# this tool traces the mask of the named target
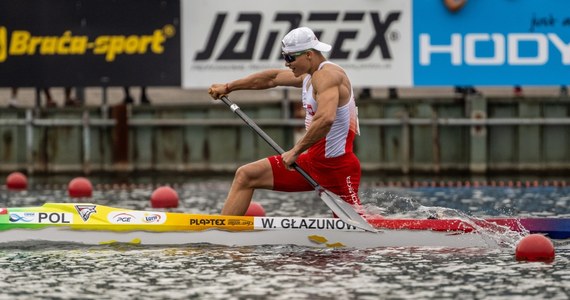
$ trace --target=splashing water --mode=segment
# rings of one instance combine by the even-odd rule
[[[435,206],[425,206],[421,204],[411,196],[398,194],[390,191],[375,192],[372,199],[376,203],[366,203],[361,208],[364,213],[371,216],[381,216],[385,218],[401,218],[424,219],[436,219],[459,220],[471,227],[485,239],[502,247],[509,248],[514,248],[520,239],[530,233],[517,221],[516,231],[508,227],[491,222],[479,217],[475,217],[457,209]]]

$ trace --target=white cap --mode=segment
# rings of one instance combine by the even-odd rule
[[[317,38],[314,33],[310,28],[306,27],[300,27],[291,31],[283,38],[282,43],[282,51],[286,53],[292,53],[312,49],[323,52],[327,52],[331,50],[331,45],[321,42]]]

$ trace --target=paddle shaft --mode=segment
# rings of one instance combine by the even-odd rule
[[[226,105],[248,125],[278,153],[282,155],[285,151],[270,137],[252,120],[234,103],[225,96],[222,96],[221,99]],[[322,188],[313,178],[298,165],[294,163],[290,166],[298,172],[317,190]]]

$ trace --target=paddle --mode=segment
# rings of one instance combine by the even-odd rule
[[[295,163],[291,166],[304,177],[313,187],[321,199],[341,220],[348,224],[367,231],[377,232],[361,215],[357,213],[351,205],[344,201],[337,195],[330,191],[325,189],[321,186],[307,173],[299,166]],[[221,100],[262,138],[279,154],[283,154],[285,151],[270,137],[252,120],[234,103],[225,96],[221,96]]]

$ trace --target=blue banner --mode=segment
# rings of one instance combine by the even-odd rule
[[[478,0],[468,1],[460,11],[452,12],[446,8],[441,0],[415,0],[413,4],[413,74],[414,86],[467,85],[570,85],[570,0]]]

